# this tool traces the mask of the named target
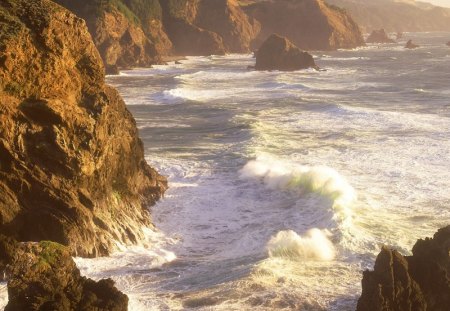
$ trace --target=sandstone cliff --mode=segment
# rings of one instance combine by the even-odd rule
[[[227,52],[250,52],[250,42],[255,38],[259,31],[259,25],[254,19],[250,18],[243,12],[238,4],[235,0],[161,0],[161,4],[163,9],[163,21],[168,34],[174,45],[175,53],[179,55],[200,55],[223,54]]]
[[[72,254],[82,256],[107,255],[115,246],[116,241],[124,243],[136,243],[143,235],[142,226],[151,224],[145,204],[153,204],[163,193],[167,185],[166,180],[145,163],[142,143],[138,137],[135,122],[118,93],[104,83],[104,70],[100,56],[92,41],[84,21],[49,0],[0,0],[0,125],[0,223],[0,232],[22,241],[52,240],[68,246]]]
[[[163,29],[161,18],[162,12],[158,0],[119,0],[115,1],[109,0],[88,0],[84,1],[54,0],[56,2],[69,9],[81,18],[85,19],[95,44],[99,50],[108,73],[116,73],[119,68],[126,68],[139,66],[144,67],[162,62],[162,57],[171,53],[172,44]]]
[[[331,50],[343,48],[353,48],[364,45],[364,41],[358,26],[345,11],[336,7],[328,5],[322,0],[282,0],[274,1],[266,0],[250,4],[244,7],[245,11],[249,16],[253,17],[261,23],[261,31],[257,39],[253,42],[253,46],[256,50],[266,38],[267,39],[272,33],[276,33],[287,38],[300,48],[306,50]]]
[[[432,239],[419,240],[412,249],[413,256],[403,256],[396,251],[384,247],[376,260],[374,271],[365,271],[362,282],[362,294],[358,302],[357,311],[446,311],[450,305],[450,225],[439,230]]]

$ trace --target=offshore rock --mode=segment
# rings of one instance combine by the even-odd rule
[[[364,271],[362,285],[362,294],[358,302],[357,311],[446,311],[450,305],[450,225],[439,230],[432,239],[419,240],[413,248],[413,256],[402,256],[398,252],[384,247],[376,260],[374,271]]]
[[[274,34],[263,43],[261,47],[256,53],[256,61],[255,70],[274,70],[291,71],[309,68],[313,68],[318,69],[318,67],[315,63],[313,58],[309,53],[302,51],[287,39],[278,35]]]
[[[73,255],[90,257],[108,254],[117,247],[117,243],[134,244],[144,237],[143,226],[151,226],[147,204],[152,204],[162,196],[167,186],[167,181],[145,162],[142,143],[139,138],[135,122],[117,91],[105,84],[102,61],[89,33],[84,21],[60,6],[48,0],[1,0],[0,5],[0,122],[2,126],[0,130],[0,232],[21,241],[51,240],[68,246]]]
[[[7,267],[8,289],[9,302],[4,311],[18,311],[25,310],[29,311],[46,310],[68,311],[72,310],[95,311],[126,311],[128,307],[128,297],[115,288],[114,283],[110,278],[96,282],[81,276],[67,248],[57,243],[43,241],[39,243],[21,243],[17,248],[11,265]]]
[[[334,50],[343,48],[350,49],[365,45],[361,32],[358,26],[348,14],[343,10],[337,7],[329,5],[324,0],[281,0],[275,1],[263,0],[251,4],[244,7],[245,12],[250,16],[256,19],[261,25],[261,31],[257,38],[253,41],[252,47],[257,50],[260,46],[271,34],[276,33],[287,38],[300,48],[304,50]]]
[[[413,40],[408,40],[405,46],[405,48],[410,49],[414,49],[419,47],[420,46],[415,44],[411,41]]]
[[[379,29],[381,30],[374,30],[369,36],[366,41],[368,43],[395,43],[395,41],[389,38],[387,34],[384,29]]]

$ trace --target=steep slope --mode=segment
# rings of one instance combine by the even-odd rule
[[[175,53],[179,55],[200,55],[223,54],[227,52],[250,52],[250,42],[255,38],[259,31],[259,25],[254,19],[250,18],[243,12],[238,4],[235,0],[160,0],[163,11],[163,19],[165,28],[174,45]]]
[[[362,294],[358,302],[357,311],[429,311],[446,311],[450,305],[450,226],[441,229],[431,238],[417,241],[412,251],[413,256],[403,256],[396,251],[384,247],[376,259],[374,271],[365,271],[362,282]]]
[[[162,12],[158,0],[89,0],[83,1],[53,0],[67,8],[86,21],[90,32],[101,55],[108,73],[116,73],[118,68],[126,68],[140,66],[149,66],[153,64],[162,62],[162,57],[171,53],[172,44],[163,29],[161,18]]]
[[[139,138],[135,122],[117,91],[105,84],[103,67],[100,56],[92,41],[84,21],[49,0],[0,0],[0,124],[0,228],[0,232],[22,241],[52,240],[68,246],[73,254],[84,256],[106,255],[116,247],[116,242],[135,243],[143,236],[142,227],[151,223],[145,204],[153,204],[163,193],[167,186],[165,179],[145,163],[142,143]]]
[[[332,50],[342,48],[354,48],[365,44],[358,26],[345,11],[333,6],[328,5],[322,0],[280,0],[276,1],[266,0],[248,4],[243,7],[246,13],[260,22],[262,27],[259,35],[253,43],[253,48],[257,49],[265,39],[267,39],[273,32],[286,37],[294,43],[298,47],[305,50]]]
[[[438,7],[427,4],[412,1],[408,2],[401,2],[389,0],[368,1],[358,0],[328,0],[328,2],[344,8],[349,12],[362,28],[365,32],[369,32],[375,29],[383,28],[390,32],[417,31],[448,31],[450,28],[450,9]]]

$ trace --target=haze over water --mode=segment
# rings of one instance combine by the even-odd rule
[[[146,150],[148,162],[169,178],[170,188],[164,199],[150,210],[158,232],[149,232],[150,249],[136,247],[106,258],[76,260],[83,273],[94,278],[112,277],[130,298],[130,310],[251,310],[354,310],[359,295],[362,270],[371,268],[382,244],[388,244],[407,254],[417,239],[430,236],[450,220],[450,94],[450,48],[444,45],[450,38],[448,33],[405,34],[405,39],[411,38],[422,47],[415,50],[405,50],[403,41],[398,44],[368,47],[350,51],[320,52],[313,53],[319,66],[327,71],[257,72],[245,69],[255,61],[249,54],[190,58],[180,65],[156,66],[152,69],[136,69],[108,79],[118,88],[136,119]]]

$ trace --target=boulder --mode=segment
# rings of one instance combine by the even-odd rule
[[[357,24],[353,20],[350,15],[340,8],[328,4],[322,0],[281,0],[275,1],[264,0],[260,1],[255,1],[243,7],[244,11],[250,16],[257,20],[261,25],[261,31],[257,37],[252,43],[252,49],[258,49],[265,40],[274,33],[276,33],[287,38],[300,48],[304,50],[323,50],[350,49],[365,45],[361,32]]]
[[[368,43],[395,43],[395,41],[388,36],[384,29],[379,29],[381,30],[374,30],[369,36],[366,41]]]
[[[73,310],[96,311],[126,311],[128,307],[128,297],[115,288],[114,283],[110,278],[96,282],[81,276],[67,248],[57,243],[43,241],[38,243],[21,243],[16,249],[12,263],[8,266],[6,274],[8,281],[8,303],[4,311],[12,311],[25,310],[30,311],[47,310],[68,311]]]
[[[308,53],[301,50],[287,39],[273,33],[262,45],[256,53],[256,61],[255,70],[274,70],[291,71],[309,68],[313,68],[318,69],[318,67],[315,63],[313,57]]]
[[[413,256],[403,256],[396,251],[384,247],[376,259],[374,271],[365,271],[363,275],[361,296],[358,301],[357,311],[446,311],[450,305],[450,225],[439,230],[432,239],[419,240],[413,248]]]
[[[1,0],[0,5],[0,125],[0,224],[0,232],[21,241],[51,240],[68,246],[73,255],[90,257],[108,254],[117,248],[117,242],[124,244],[134,244],[144,237],[144,226],[152,226],[147,206],[156,202],[163,194],[167,186],[167,181],[145,162],[142,142],[139,138],[135,121],[117,91],[104,83],[105,71],[99,54],[84,21],[60,6],[48,0]]]
[[[411,41],[413,40],[408,40],[405,46],[405,48],[410,49],[414,49],[419,47],[420,46],[415,44]]]
[[[446,45],[450,47],[450,42],[449,40],[446,44]]]

